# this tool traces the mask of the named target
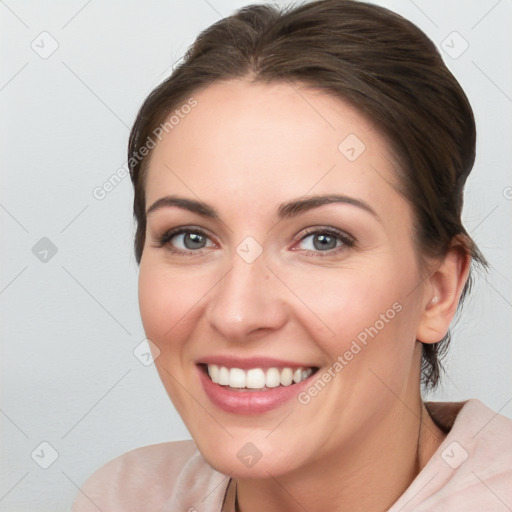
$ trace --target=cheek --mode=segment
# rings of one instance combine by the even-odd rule
[[[332,339],[335,344],[342,340],[350,340],[377,323],[377,329],[382,330],[382,321],[388,324],[396,317],[396,310],[401,308],[394,303],[400,303],[403,299],[400,288],[393,280],[383,277],[383,273],[374,273],[369,269],[340,269],[327,273],[303,272],[288,279],[291,288],[304,305],[297,305],[296,312],[301,311],[303,325],[308,325],[315,338],[320,334],[327,340]]]
[[[193,415],[189,409],[194,406],[190,401],[188,394],[184,392],[182,383],[186,381],[188,365],[187,344],[190,334],[199,321],[201,298],[205,296],[209,288],[204,280],[185,277],[189,273],[180,271],[181,275],[177,271],[171,272],[167,265],[155,261],[150,263],[150,258],[143,258],[140,265],[138,289],[140,314],[146,336],[159,350],[158,356],[154,362],[165,389],[179,413],[185,419]]]
[[[318,273],[305,280],[307,273],[301,272],[302,280],[296,279],[291,286],[309,308],[299,307],[301,328],[306,327],[310,338],[326,357],[327,365],[299,398],[299,402],[306,405],[324,428],[352,431],[354,425],[361,425],[368,422],[368,411],[379,411],[375,418],[391,407],[403,391],[405,383],[409,381],[415,347],[414,314],[411,297],[407,297],[411,290],[410,283],[414,281],[413,269],[408,277],[405,271],[392,273],[389,265],[385,265],[387,273],[383,267],[345,268],[319,280]]]
[[[391,259],[378,264],[355,268],[330,269],[326,272],[289,272],[285,279],[302,303],[293,308],[302,328],[307,328],[309,336],[332,364],[342,357],[343,374],[368,373],[368,367],[397,379],[408,371],[414,345],[415,329],[411,290],[416,280],[414,265],[408,266],[402,261],[402,265]]]
[[[172,272],[163,265],[157,263],[141,262],[139,274],[139,306],[143,325],[147,337],[157,345],[162,352],[177,349],[180,344],[180,340],[184,340],[189,330],[196,320],[197,311],[209,288],[206,280],[199,277],[190,279],[187,272],[178,273]]]

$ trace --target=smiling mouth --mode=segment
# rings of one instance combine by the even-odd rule
[[[201,369],[210,379],[214,383],[228,390],[245,392],[264,391],[268,391],[276,388],[292,386],[305,380],[318,371],[318,367],[300,367],[296,368],[286,367],[255,368],[245,369],[233,367],[229,368],[225,366],[210,364],[200,364]]]

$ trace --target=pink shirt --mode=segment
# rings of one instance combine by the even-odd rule
[[[512,508],[512,420],[494,412],[477,399],[471,399],[464,402],[427,402],[426,406],[433,417],[450,432],[426,465],[394,505],[388,512],[422,512],[426,511],[447,512],[510,512]],[[72,512],[189,512],[234,512],[234,485],[228,486],[230,479],[209,466],[200,454],[192,441],[179,441],[158,444],[135,449],[112,460],[93,474],[81,488],[72,507]]]

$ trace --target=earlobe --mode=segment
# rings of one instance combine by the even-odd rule
[[[419,324],[416,339],[424,343],[436,343],[442,340],[447,333],[451,322],[455,315],[460,298],[468,277],[471,263],[471,256],[465,248],[465,244],[456,237],[446,255],[430,276],[424,288],[424,305]]]

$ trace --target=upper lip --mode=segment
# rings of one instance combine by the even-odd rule
[[[228,355],[220,356],[213,355],[201,358],[196,361],[197,364],[213,364],[230,368],[237,368],[244,369],[259,368],[266,369],[274,367],[303,368],[316,368],[316,366],[309,363],[303,363],[294,361],[264,357],[258,357],[242,358]]]

